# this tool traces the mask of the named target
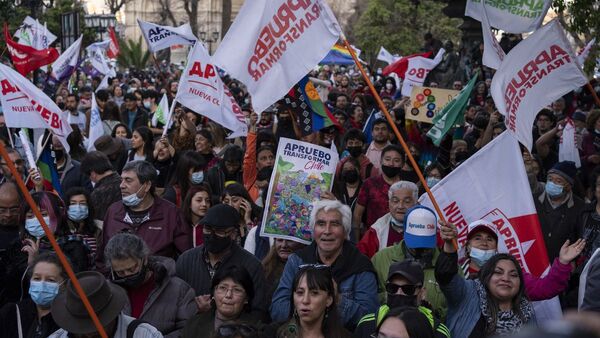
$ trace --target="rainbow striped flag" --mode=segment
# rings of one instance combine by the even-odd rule
[[[58,193],[60,197],[63,195],[60,183],[60,177],[55,163],[55,159],[52,155],[50,148],[50,143],[49,141],[42,151],[37,161],[37,165],[43,179],[51,183],[56,193]]]
[[[327,56],[319,64],[330,64],[349,65],[354,64],[354,62],[350,52],[345,46],[337,42],[331,49]],[[358,58],[361,52],[354,48]]]

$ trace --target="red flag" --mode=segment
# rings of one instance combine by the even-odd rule
[[[8,31],[8,26],[5,22],[4,31],[5,39],[9,53],[10,53],[14,68],[21,74],[25,76],[31,71],[54,62],[59,56],[58,51],[54,48],[49,48],[41,50],[37,50],[32,47],[20,44],[14,41],[11,37]]]
[[[432,55],[432,52],[425,52],[427,53],[415,54],[411,55],[401,58],[395,62],[387,66],[383,70],[383,76],[387,76],[392,73],[396,73],[400,78],[404,79],[408,66],[408,60],[411,58],[420,56],[428,58]]]
[[[109,32],[110,42],[109,47],[107,51],[107,56],[110,58],[116,58],[120,51],[119,45],[118,42],[115,31],[113,26],[109,26]]]

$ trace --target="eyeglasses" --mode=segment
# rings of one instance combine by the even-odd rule
[[[219,327],[217,331],[220,336],[225,337],[232,337],[240,335],[243,337],[251,337],[257,335],[257,330],[252,326],[244,324],[224,324]]]
[[[226,295],[230,290],[235,297],[241,297],[245,295],[245,291],[244,289],[239,287],[235,287],[235,286],[230,288],[224,285],[219,284],[215,289],[217,294],[218,293],[224,295]]]
[[[396,294],[398,291],[398,289],[402,289],[402,291],[405,295],[410,296],[414,295],[416,289],[423,287],[420,285],[399,285],[392,283],[386,283],[385,288],[386,286],[386,292],[390,294]]]

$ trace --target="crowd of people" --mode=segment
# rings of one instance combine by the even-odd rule
[[[74,89],[62,85],[48,93],[65,112],[74,131],[68,136],[69,152],[51,133],[31,142],[37,147],[50,147],[59,179],[51,182],[29,165],[15,129],[8,128],[0,114],[0,137],[43,218],[75,272],[85,294],[109,337],[478,337],[523,334],[538,320],[533,302],[558,298],[564,310],[600,311],[600,217],[600,112],[587,88],[576,89],[538,113],[532,130],[535,146],[533,152],[521,149],[551,266],[544,276],[530,275],[512,255],[500,252],[501,235],[495,225],[485,220],[470,220],[465,247],[455,248],[458,233],[454,224],[439,221],[438,242],[415,241],[405,237],[408,213],[417,212],[438,221],[432,211],[417,204],[424,188],[386,118],[377,117],[381,112],[364,79],[353,66],[324,65],[310,73],[319,95],[338,123],[308,135],[301,134],[298,112],[284,99],[262,112],[255,112],[244,85],[226,76],[224,80],[246,116],[248,136],[229,140],[227,129],[177,103],[167,135],[156,114],[163,93],[173,103],[182,69],[174,66],[159,72],[126,71],[109,80],[109,88],[95,91],[101,79],[80,73]],[[97,330],[40,223],[16,184],[4,158],[0,165],[0,337],[99,337]],[[465,124],[450,131],[438,148],[426,135],[431,125],[409,120],[408,99],[400,94],[398,80],[371,69],[368,73],[431,188],[507,128],[489,93],[493,72],[481,65],[481,53],[473,55],[468,68],[457,68],[459,55],[450,49],[442,63],[455,65],[452,72],[432,72],[425,85],[460,89],[477,68],[480,77],[464,115]],[[260,228],[280,137],[300,140],[329,148],[335,145],[340,155],[332,189],[313,202],[310,217],[312,242],[308,245],[285,238],[262,238]],[[558,149],[566,121],[573,121],[582,165],[559,160]],[[592,325],[590,334],[584,325],[564,324],[562,333],[570,337],[592,337],[600,317],[571,315],[573,322]],[[93,91],[99,109],[105,134],[94,141],[95,151],[87,151]],[[442,44],[429,35],[424,48],[435,52]]]

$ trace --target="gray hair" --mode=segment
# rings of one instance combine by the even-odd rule
[[[412,191],[414,200],[417,201],[418,199],[418,188],[416,184],[412,182],[408,181],[400,181],[395,183],[391,186],[390,187],[388,191],[388,199],[391,199],[394,193],[399,190],[402,189],[406,189]]]
[[[129,162],[123,167],[122,172],[126,172],[130,171],[135,172],[141,184],[143,184],[149,181],[152,183],[157,179],[157,171],[155,167],[151,163],[144,160],[139,160],[135,161]]]
[[[312,210],[310,216],[310,221],[309,225],[312,232],[314,233],[314,229],[316,221],[317,214],[321,211],[329,212],[330,211],[337,211],[341,214],[342,218],[342,222],[346,235],[347,239],[349,239],[350,231],[351,231],[352,213],[350,207],[344,204],[337,200],[317,200],[312,203]]]
[[[140,260],[145,258],[150,254],[150,250],[144,240],[137,235],[125,233],[120,233],[113,236],[108,242],[104,250],[105,260],[108,266],[112,266],[111,261],[115,259],[119,260],[123,260],[131,258]]]

